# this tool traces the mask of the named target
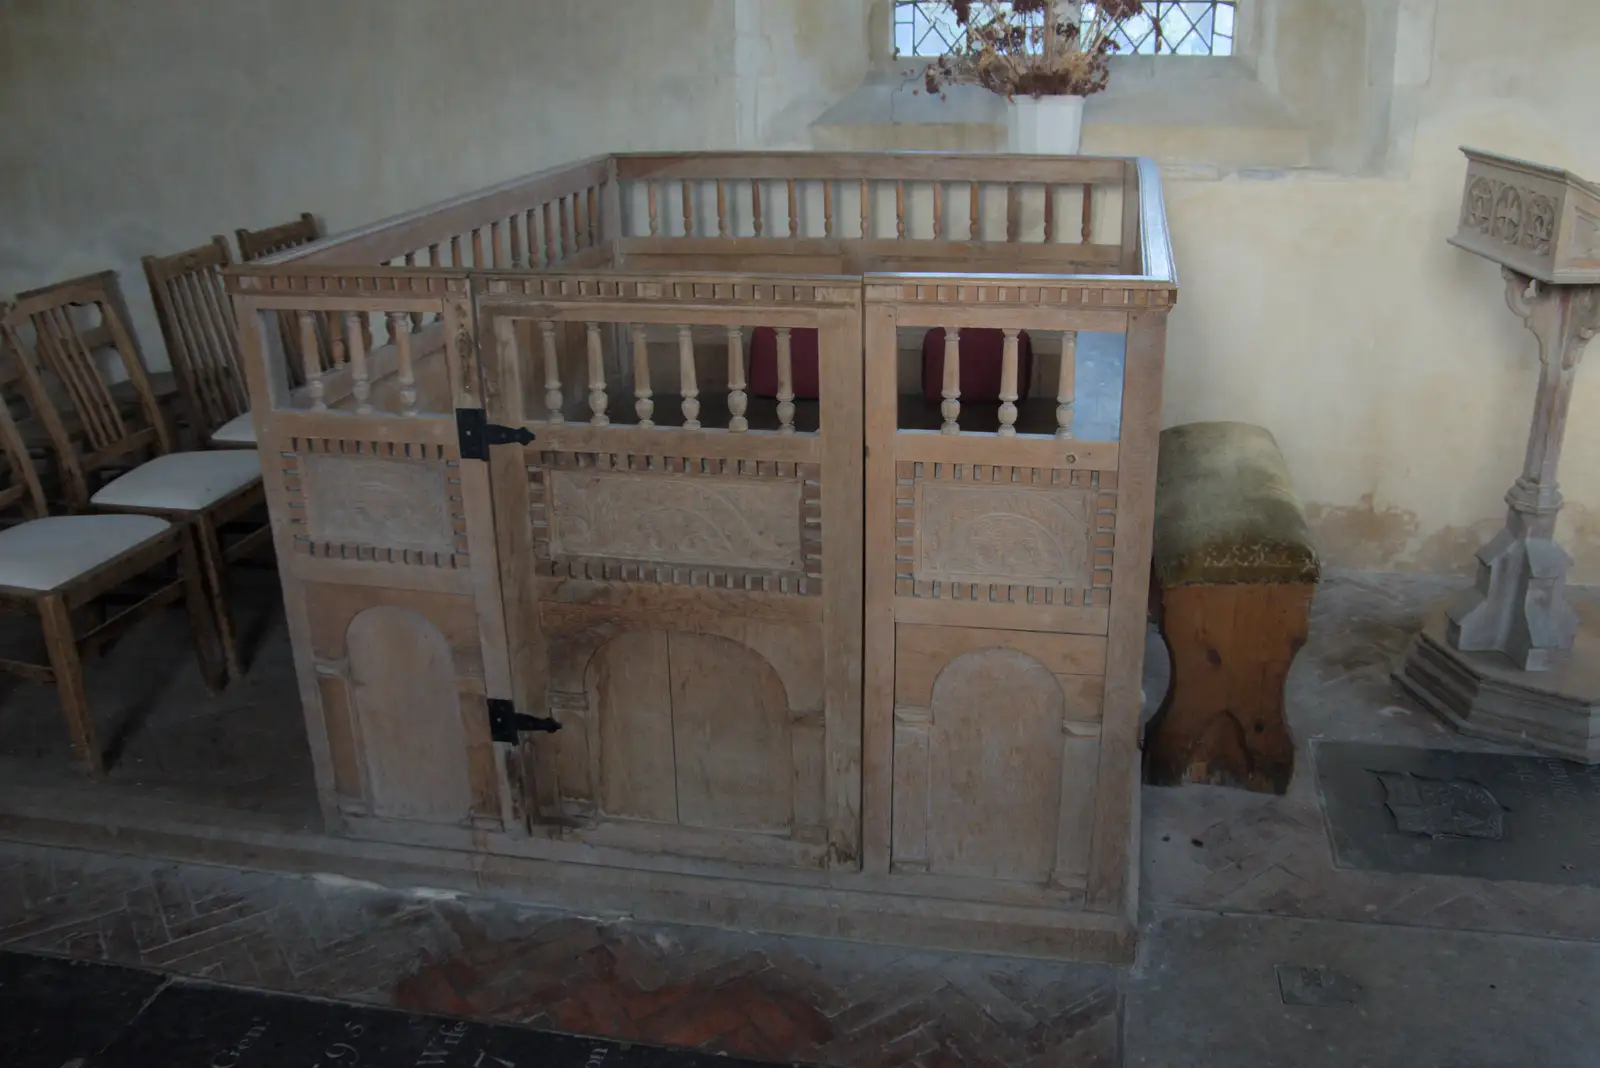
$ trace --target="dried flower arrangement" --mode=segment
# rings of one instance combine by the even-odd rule
[[[1087,96],[1105,89],[1109,75],[1109,56],[1118,49],[1111,35],[1120,23],[1143,12],[1143,0],[1096,0],[1087,19],[1077,17],[1082,5],[1071,0],[943,0],[966,33],[958,49],[932,63],[924,73],[928,93],[943,95],[944,88],[953,84],[975,84],[1010,99],[1020,96]]]

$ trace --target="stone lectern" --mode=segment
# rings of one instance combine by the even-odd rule
[[[1577,366],[1588,342],[1600,328],[1600,187],[1565,171],[1465,148],[1469,164],[1458,230],[1449,242],[1503,266],[1508,304],[1538,339],[1541,370],[1523,471],[1506,496],[1509,509],[1505,528],[1478,552],[1476,586],[1428,624],[1409,650],[1396,680],[1415,698],[1468,733],[1527,744],[1547,752],[1590,763],[1600,762],[1600,624],[1583,623],[1566,600],[1565,583],[1571,560],[1554,538],[1562,501],[1556,475]]]

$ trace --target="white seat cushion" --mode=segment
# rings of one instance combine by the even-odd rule
[[[246,445],[253,446],[257,443],[256,430],[251,413],[247,411],[221,426],[211,434],[210,439],[212,443],[224,445]]]
[[[171,528],[171,523],[153,516],[127,514],[46,517],[0,531],[0,585],[42,592],[56,588]]]
[[[93,504],[111,507],[147,508],[161,510],[196,511],[261,478],[260,456],[253,450],[221,450],[177,453],[160,456],[109,483],[91,498]]]

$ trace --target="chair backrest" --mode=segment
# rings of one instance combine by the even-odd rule
[[[17,399],[8,388],[0,407],[0,525],[4,525],[19,511],[22,518],[37,518],[47,514],[47,504],[39,476],[11,410],[12,402]],[[9,312],[9,306],[0,303],[0,317]],[[4,379],[4,372],[0,369],[0,379]]]
[[[149,450],[164,453],[172,450],[171,431],[153,393],[141,354],[129,325],[116,272],[107,271],[19,294],[0,321],[8,357],[17,364],[28,403],[47,430],[61,470],[67,504],[75,508],[86,507],[92,492],[90,479],[101,469],[138,463]],[[134,403],[123,403],[100,356],[109,349],[125,372]],[[75,418],[76,435],[69,433],[62,414],[67,408]]]
[[[203,438],[249,409],[248,387],[244,379],[236,323],[220,271],[233,261],[227,239],[218,235],[205,245],[164,256],[144,256],[142,261],[164,339],[190,422]]]
[[[319,240],[323,235],[315,217],[309,213],[302,213],[299,219],[254,231],[242,228],[236,229],[235,234],[242,262],[250,262],[272,254]]]

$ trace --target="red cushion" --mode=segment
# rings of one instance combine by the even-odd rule
[[[819,334],[815,328],[795,328],[790,330],[791,369],[796,400],[814,400],[819,398]],[[778,393],[777,336],[773,327],[758,327],[751,334],[748,380],[749,394],[760,397],[776,397]]]
[[[960,368],[959,385],[962,401],[995,402],[1000,400],[1004,345],[1004,332],[997,328],[969,328],[959,331]],[[923,346],[923,387],[925,400],[936,403],[942,399],[944,363],[945,329],[936,327],[925,335]],[[1024,331],[1018,335],[1018,400],[1026,399],[1031,375],[1032,354],[1030,336]]]

